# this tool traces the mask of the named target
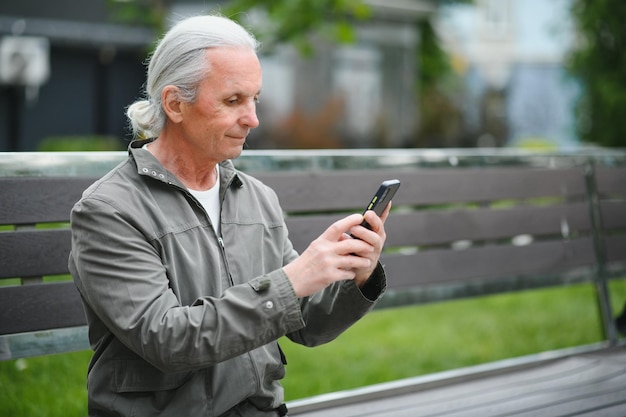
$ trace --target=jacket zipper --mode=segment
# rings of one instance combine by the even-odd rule
[[[223,261],[225,266],[230,286],[234,286],[234,280],[233,280],[225,250],[225,247],[222,235],[222,218],[223,204],[227,193],[232,183],[234,176],[226,182],[223,194],[219,196],[219,205],[220,209],[219,211],[218,228],[219,234],[216,232],[217,239],[221,249]]]
[[[218,236],[217,239],[218,242],[221,250],[223,261],[226,268],[226,272],[228,277],[230,286],[234,286],[234,282],[231,274],[230,269],[226,255],[225,251],[225,247],[222,236]]]
[[[230,287],[234,286],[234,283],[226,255],[224,242],[222,236],[218,234],[215,230],[212,225],[210,226],[213,231],[219,244],[223,262],[225,267],[228,280]],[[175,184],[170,181],[168,184],[183,191],[187,196],[191,198],[194,202],[202,211],[209,222],[211,224],[211,220],[206,211],[200,202],[186,189]],[[219,225],[218,229],[221,234],[221,219],[222,207],[225,196],[224,192],[224,197],[220,197],[220,214]],[[227,182],[225,188],[228,189],[232,183],[232,179]]]

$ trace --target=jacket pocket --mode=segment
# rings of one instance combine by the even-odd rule
[[[273,389],[278,382],[285,377],[285,367],[286,359],[280,347],[276,341],[261,348],[251,352],[252,357],[256,364],[257,370],[261,378],[261,382],[263,385],[263,390]]]
[[[137,417],[178,417],[185,415],[211,416],[212,400],[207,395],[204,383],[204,377],[196,372],[189,372],[170,374],[165,374],[144,361],[138,360],[117,360],[112,363],[114,371],[111,383],[114,397],[110,411],[118,414],[114,415]]]

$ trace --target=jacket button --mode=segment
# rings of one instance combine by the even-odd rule
[[[274,307],[274,303],[272,301],[268,301],[265,303],[265,307],[268,309],[272,309]]]

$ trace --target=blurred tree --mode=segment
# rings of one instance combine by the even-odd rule
[[[580,40],[568,60],[569,69],[581,81],[582,91],[577,106],[577,114],[578,132],[582,140],[610,147],[626,146],[626,119],[623,115],[626,111],[626,26],[623,19],[626,14],[626,3],[622,0],[573,0],[572,14]]]
[[[417,45],[416,54],[419,63],[416,76],[416,87],[420,121],[412,146],[419,147],[453,147],[458,146],[456,139],[461,125],[461,111],[454,102],[448,90],[447,86],[454,77],[448,54],[441,48],[441,43],[431,20],[424,20],[416,23],[420,39]]]
[[[420,39],[416,52],[419,64],[417,69],[416,82],[420,122],[412,146],[419,147],[464,147],[476,145],[469,142],[464,133],[461,107],[455,98],[462,88],[460,81],[452,67],[450,55],[441,46],[441,41],[433,24],[433,18],[415,22]],[[471,4],[474,0],[437,0],[438,6],[454,4]]]
[[[154,28],[157,33],[161,33],[164,27],[164,23],[171,0],[106,0],[106,3],[110,20],[117,23],[146,26]]]
[[[313,51],[312,46],[309,41],[309,34],[318,33],[335,42],[351,42],[355,40],[355,34],[352,22],[356,20],[364,20],[371,16],[370,8],[360,0],[231,0],[224,9],[224,14],[236,20],[240,20],[249,10],[264,10],[270,22],[261,33],[258,29],[255,33],[264,44],[264,49],[280,43],[293,43],[304,55],[310,55]]]

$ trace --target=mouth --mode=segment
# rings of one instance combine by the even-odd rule
[[[246,139],[246,137],[239,137],[229,136],[229,139],[240,144],[241,144],[245,143]]]
[[[227,135],[230,139],[238,141],[245,141],[247,137],[247,134],[243,134],[245,135]]]

